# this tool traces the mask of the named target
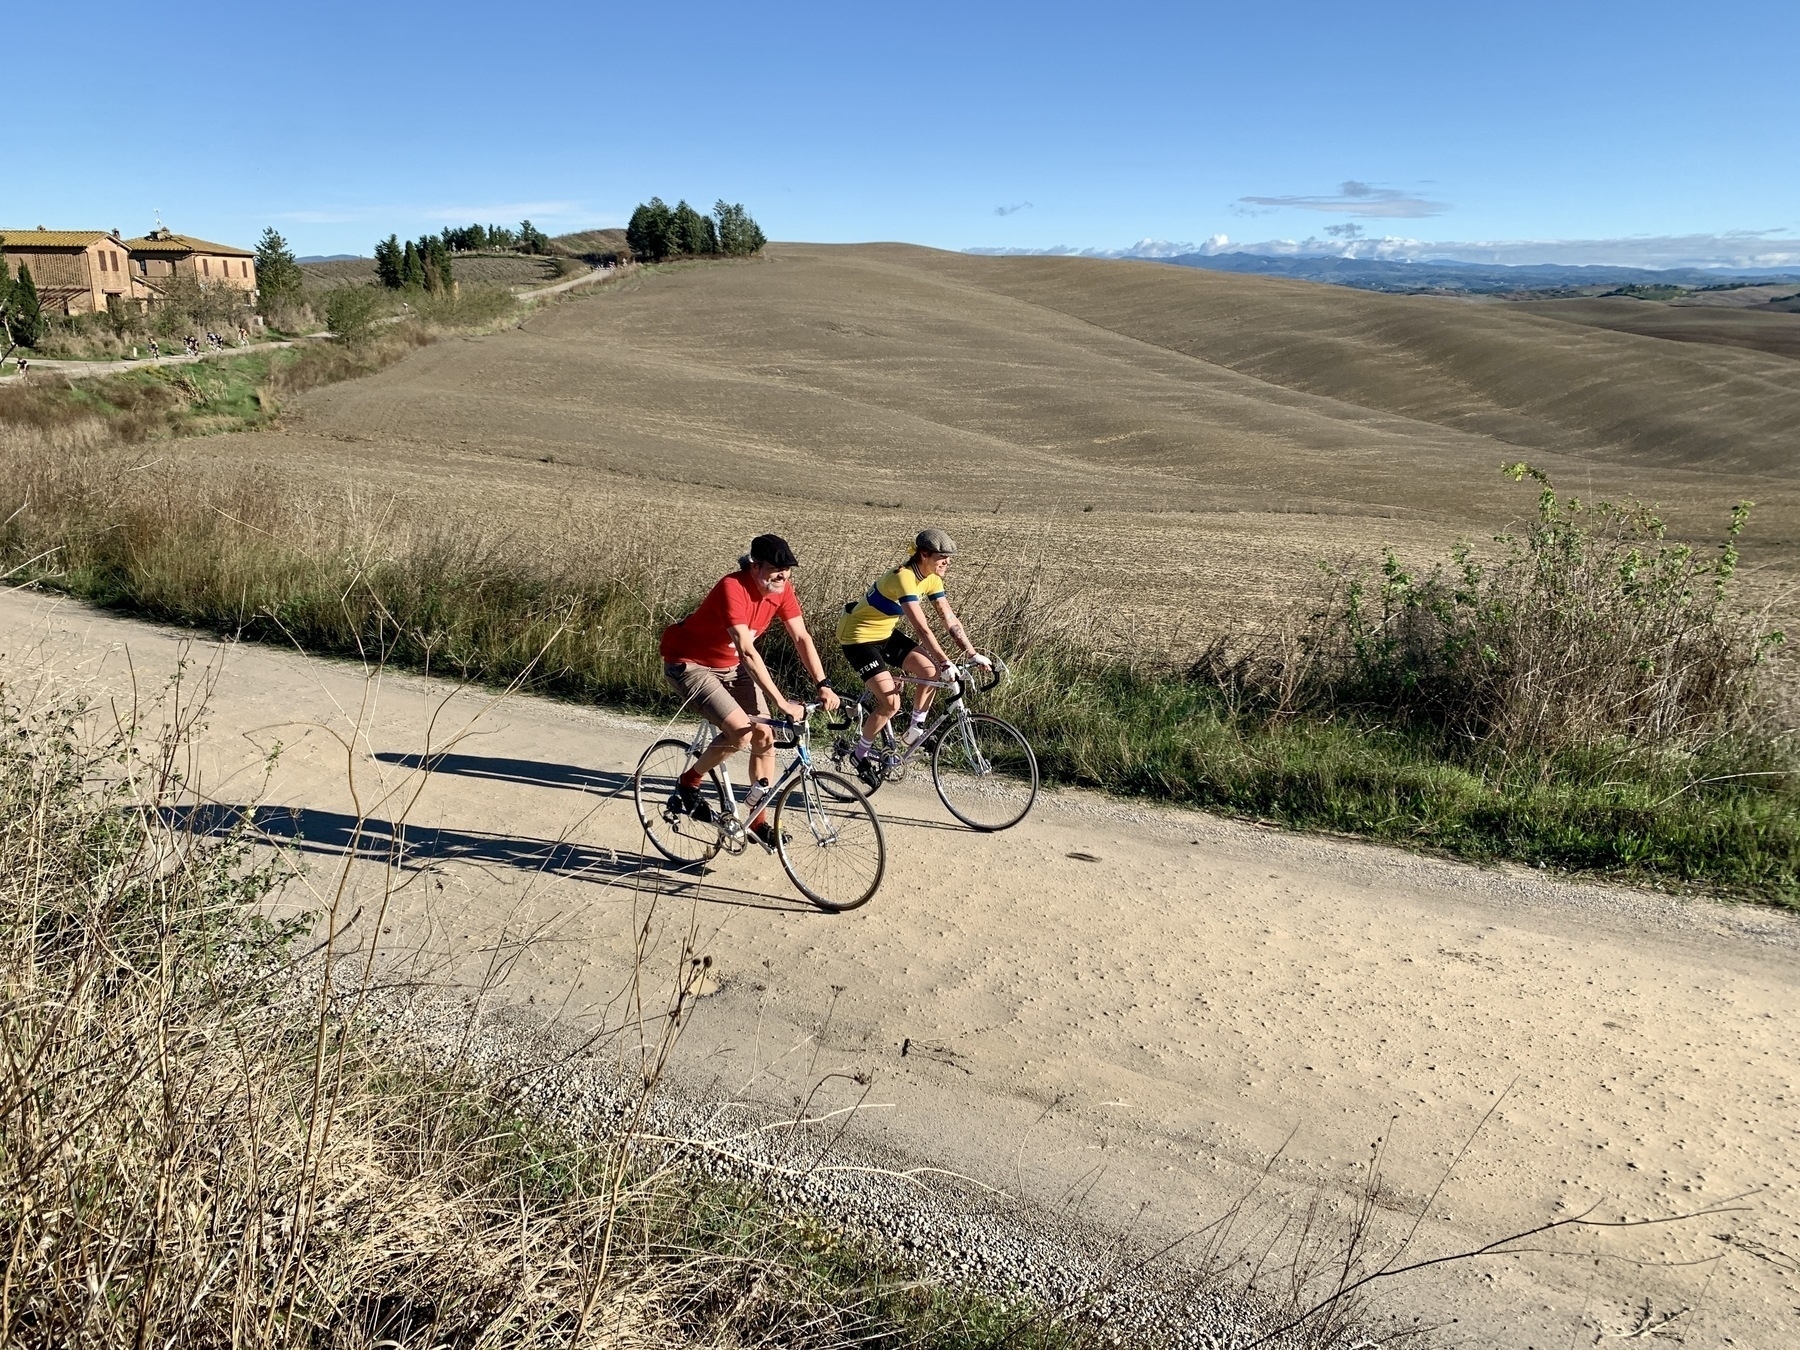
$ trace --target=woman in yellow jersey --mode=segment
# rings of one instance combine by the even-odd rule
[[[971,645],[947,598],[945,580],[957,544],[941,529],[929,528],[916,535],[914,552],[902,565],[878,578],[863,600],[850,607],[838,626],[837,637],[847,661],[870,692],[874,706],[851,753],[857,772],[866,778],[882,773],[879,757],[872,754],[872,743],[901,708],[900,688],[889,667],[897,667],[920,679],[952,678],[959,673],[928,624],[922,601],[933,600],[947,632],[954,637],[971,663],[991,669],[991,662]],[[924,733],[924,723],[935,690],[919,688],[905,740],[914,744]],[[900,619],[905,617],[918,636],[917,641],[897,631]]]

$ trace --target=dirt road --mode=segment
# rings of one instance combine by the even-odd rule
[[[1517,870],[1489,871],[1076,793],[1051,793],[1016,831],[982,838],[956,828],[927,790],[884,790],[892,869],[883,891],[861,912],[829,917],[798,903],[772,859],[728,860],[699,883],[667,883],[641,872],[631,806],[617,795],[652,727],[586,708],[469,692],[274,650],[194,645],[189,683],[209,665],[217,676],[195,770],[214,801],[230,806],[280,805],[258,817],[311,860],[294,900],[326,884],[361,808],[365,854],[388,854],[401,810],[407,877],[386,920],[391,939],[515,957],[510,996],[564,1020],[593,1019],[627,980],[647,896],[660,895],[652,970],[666,968],[691,914],[721,977],[683,1041],[681,1071],[726,1093],[831,1104],[863,1095],[849,1073],[873,1076],[863,1128],[980,1179],[1157,1239],[1212,1220],[1280,1154],[1256,1203],[1273,1214],[1302,1212],[1314,1194],[1340,1215],[1362,1179],[1371,1140],[1387,1138],[1380,1240],[1397,1241],[1466,1145],[1420,1228],[1411,1254],[1432,1257],[1578,1213],[1635,1220],[1730,1203],[1728,1212],[1667,1226],[1553,1233],[1528,1254],[1441,1266],[1385,1289],[1400,1309],[1439,1323],[1453,1345],[1567,1347],[1658,1325],[1694,1344],[1779,1347],[1800,1343],[1799,924],[1788,914],[1571,884]],[[182,636],[27,593],[0,593],[0,670],[14,699],[51,689],[113,698],[158,687],[177,664]],[[426,750],[449,752],[426,782],[415,767]],[[378,895],[373,861],[352,882]]]

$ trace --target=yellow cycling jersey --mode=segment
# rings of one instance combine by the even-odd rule
[[[944,580],[938,575],[918,576],[910,567],[902,566],[883,575],[870,589],[864,599],[853,606],[838,625],[837,638],[840,644],[882,642],[892,635],[902,615],[904,602],[944,597],[945,591]]]

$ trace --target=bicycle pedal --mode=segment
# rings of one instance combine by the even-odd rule
[[[735,856],[743,853],[752,839],[742,821],[734,815],[725,819],[721,824],[721,845],[727,853]]]

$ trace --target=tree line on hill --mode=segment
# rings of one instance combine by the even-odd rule
[[[376,244],[374,251],[378,281],[388,289],[417,289],[435,293],[449,292],[453,284],[453,254],[485,250],[514,251],[530,255],[550,255],[550,239],[527,218],[516,230],[497,225],[449,227],[436,234],[402,242],[396,234]]]
[[[495,251],[515,251],[535,255],[548,255],[550,251],[550,238],[526,218],[516,230],[501,226],[473,224],[466,227],[444,229],[439,235],[450,252]]]
[[[655,263],[677,256],[747,256],[759,252],[767,241],[764,233],[742,205],[716,201],[712,216],[702,215],[682,199],[673,209],[657,197],[636,207],[627,228],[627,241],[635,259]]]
[[[387,289],[417,289],[437,294],[449,291],[454,281],[450,248],[441,235],[429,235],[402,243],[396,234],[376,244],[374,251],[377,279]]]

